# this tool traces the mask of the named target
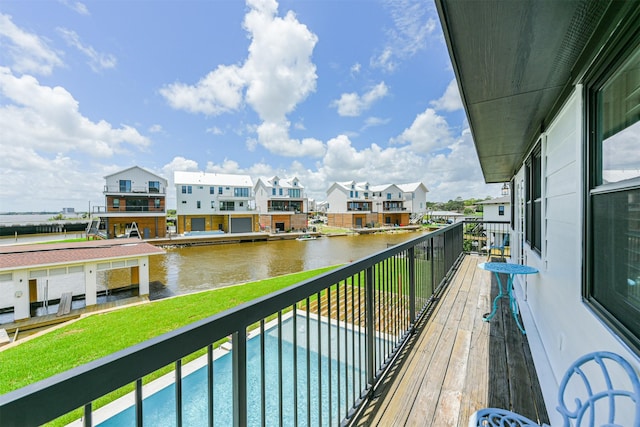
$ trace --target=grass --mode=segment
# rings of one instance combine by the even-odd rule
[[[238,286],[234,286],[157,301],[152,303],[133,306],[114,311],[89,316],[19,345],[0,352],[0,395],[9,392],[136,344],[246,302],[328,271],[336,267],[323,268],[267,279]]]

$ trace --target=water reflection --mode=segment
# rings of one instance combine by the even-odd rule
[[[167,249],[166,255],[151,257],[150,265],[151,295],[152,299],[210,289],[272,277],[295,272],[351,262],[385,249],[388,245],[400,243],[412,238],[418,237],[419,233],[408,233],[360,235],[356,236],[324,237],[316,240],[306,241],[287,240],[271,242],[257,242]]]

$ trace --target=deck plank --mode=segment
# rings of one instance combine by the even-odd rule
[[[390,371],[389,375],[375,391],[375,396],[365,408],[355,425],[375,425],[466,426],[471,413],[483,407],[494,406],[510,409],[544,422],[548,419],[526,337],[520,333],[510,312],[507,298],[501,299],[498,313],[490,323],[482,321],[482,314],[489,312],[499,289],[494,275],[478,268],[477,264],[484,261],[483,257],[466,255],[449,285],[442,293],[439,301],[428,319],[424,319],[416,325],[416,332]]]

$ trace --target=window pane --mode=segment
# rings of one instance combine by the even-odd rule
[[[593,267],[592,290],[594,298],[619,321],[636,336],[640,335],[640,189],[593,195]]]
[[[601,142],[600,151],[602,158],[602,171],[598,184],[621,181],[640,176],[640,48],[637,48],[630,56],[628,60],[612,76],[597,94],[597,111],[600,128],[598,138]]]

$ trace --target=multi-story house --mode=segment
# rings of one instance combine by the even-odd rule
[[[177,211],[177,232],[181,234],[195,232],[206,232],[221,231],[227,233],[242,233],[258,231],[258,220],[252,193],[253,184],[250,176],[244,175],[176,171],[173,176],[176,189]]]
[[[287,178],[281,178],[276,175],[270,178],[262,177],[258,179],[254,187],[254,192],[256,208],[259,214],[260,227],[263,229],[283,231],[305,229],[308,224],[308,200],[304,192],[304,188],[297,177]]]
[[[105,206],[96,206],[93,210],[93,217],[100,217],[100,227],[106,234],[107,238],[113,238],[128,235],[133,228],[139,230],[139,236],[144,238],[165,237],[166,233],[166,198],[167,180],[140,167],[135,166],[116,173],[106,176],[104,190]]]
[[[405,205],[403,192],[400,187],[394,184],[384,184],[382,185],[370,186],[374,200],[372,205],[373,211],[376,216],[376,224],[383,224],[389,226],[394,225],[396,226],[409,224],[410,214]]]
[[[428,191],[427,187],[421,182],[416,182],[414,183],[398,184],[397,186],[402,190],[404,199],[403,205],[412,214],[412,218],[416,218],[416,222],[420,222],[427,210],[426,203],[426,195]]]
[[[358,183],[354,181],[336,182],[327,191],[327,213],[328,225],[352,228],[358,228],[366,226],[387,225],[409,225],[412,213],[425,210],[427,188],[422,183],[397,185],[393,184],[388,184],[372,186],[367,182]]]
[[[356,181],[349,181],[345,182],[334,182],[327,191],[327,224],[330,226],[352,228],[361,228],[368,224],[375,224],[377,220],[377,215],[373,213],[373,194],[368,182],[357,183]]]

